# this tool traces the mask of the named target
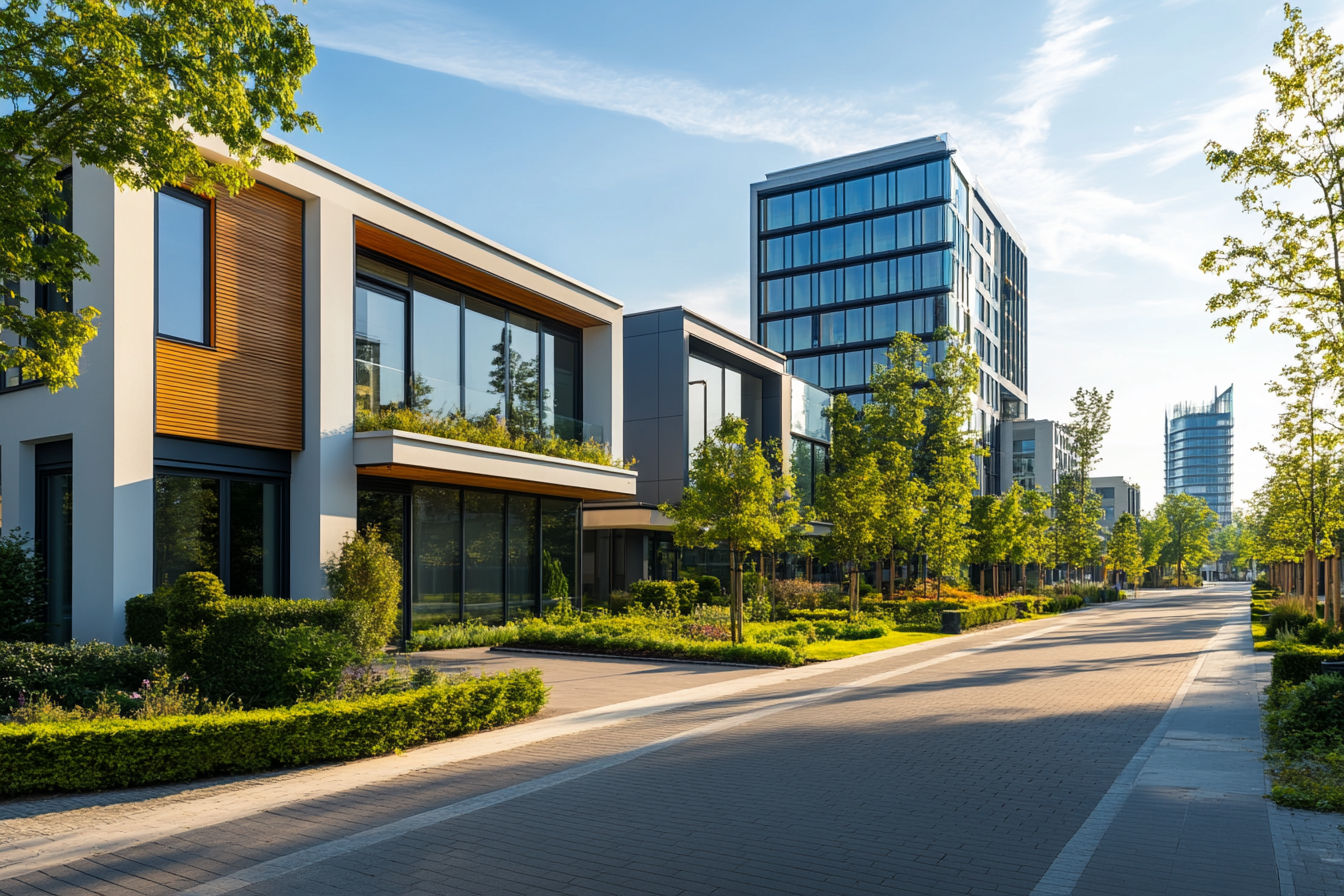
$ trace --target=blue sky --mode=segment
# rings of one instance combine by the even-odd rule
[[[471,2],[313,0],[299,10],[318,42],[318,66],[305,83],[302,103],[319,115],[324,133],[294,136],[294,143],[616,297],[633,310],[683,303],[745,333],[747,317],[748,185],[772,170],[946,131],[1026,239],[1030,257],[1030,409],[1033,416],[1063,418],[1076,386],[1115,389],[1114,424],[1098,474],[1132,476],[1143,485],[1145,509],[1162,496],[1162,415],[1167,404],[1211,397],[1215,386],[1237,385],[1236,499],[1245,501],[1264,475],[1253,445],[1268,439],[1276,408],[1263,387],[1290,353],[1278,338],[1256,332],[1229,346],[1202,307],[1218,284],[1198,271],[1198,257],[1229,233],[1255,233],[1201,157],[1205,142],[1244,143],[1257,110],[1271,105],[1262,71],[1282,24],[1282,6],[1245,0],[769,3]],[[1307,22],[1344,38],[1344,2],[1306,2]]]

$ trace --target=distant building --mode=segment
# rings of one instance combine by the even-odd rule
[[[1071,438],[1062,425],[1053,420],[1017,420],[1013,424],[1012,465],[1013,481],[1028,489],[1035,488],[1052,494],[1060,476],[1073,470],[1076,464]]]
[[[1140,487],[1136,484],[1130,483],[1122,476],[1092,477],[1091,482],[1093,489],[1101,497],[1104,513],[1102,524],[1109,531],[1119,517],[1125,513],[1129,513],[1137,520],[1141,514]]]
[[[1167,411],[1165,425],[1165,495],[1188,494],[1203,498],[1218,515],[1221,524],[1228,525],[1232,519],[1233,463],[1233,387],[1229,387],[1220,393],[1215,389],[1213,401],[1206,403],[1180,403]]]

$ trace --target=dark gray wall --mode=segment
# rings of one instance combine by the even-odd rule
[[[639,473],[636,500],[650,504],[679,501],[684,486],[687,438],[685,414],[687,371],[687,352],[683,318],[680,309],[626,316],[624,333],[625,392],[624,396],[625,452],[637,458],[633,469]]]

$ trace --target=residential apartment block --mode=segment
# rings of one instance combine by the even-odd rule
[[[1092,477],[1091,482],[1093,489],[1101,498],[1103,510],[1102,524],[1109,531],[1117,519],[1125,513],[1129,513],[1137,520],[1141,515],[1141,498],[1140,487],[1121,476],[1110,476],[1106,477]]]
[[[980,492],[998,495],[1012,483],[1012,421],[1025,416],[1027,404],[1027,260],[1025,242],[982,184],[972,175],[947,135],[939,135],[773,173],[751,187],[751,334],[759,343],[786,356],[788,373],[832,393],[843,393],[860,406],[869,399],[868,383],[874,364],[886,364],[885,350],[898,330],[921,336],[934,360],[946,350],[934,332],[944,326],[974,346],[981,360],[973,423],[990,455],[977,461]]]
[[[1169,409],[1164,419],[1165,494],[1189,494],[1203,498],[1218,515],[1221,524],[1226,525],[1232,522],[1233,469],[1233,386],[1219,392],[1215,387],[1213,399],[1208,402],[1182,402]]]
[[[797,495],[805,507],[814,505],[816,477],[825,472],[829,446],[829,427],[821,412],[829,402],[829,394],[787,373],[785,358],[685,308],[674,307],[626,315],[624,326],[624,428],[626,449],[639,476],[633,500],[586,502],[584,516],[584,600],[602,604],[613,590],[623,590],[639,579],[677,579],[682,572],[714,575],[727,582],[728,556],[722,549],[677,549],[672,540],[672,521],[658,510],[659,503],[678,503],[689,478],[691,455],[728,413],[745,419],[748,439],[779,444],[784,467],[795,475]]]
[[[1063,426],[1054,420],[1017,420],[1013,425],[1012,463],[1013,481],[1028,489],[1037,488],[1052,494],[1061,476],[1073,470],[1076,465],[1071,438]]]
[[[579,596],[583,500],[636,498],[635,471],[387,429],[365,431],[373,413],[411,407],[499,420],[526,430],[607,442],[616,456],[624,454],[622,305],[615,299],[306,153],[290,166],[263,165],[249,191],[208,200],[183,190],[122,191],[100,170],[75,165],[70,174],[72,225],[101,261],[90,281],[75,283],[72,304],[102,309],[100,332],[84,352],[79,387],[55,394],[9,370],[0,389],[0,478],[5,526],[35,532],[50,582],[49,638],[121,641],[126,600],[193,568],[218,573],[230,594],[317,597],[324,595],[323,564],[357,526],[377,524],[403,557],[406,627],[463,619],[493,622],[542,611],[559,589]],[[53,299],[25,282],[20,292],[41,307]],[[221,147],[210,143],[202,151],[219,159]]]

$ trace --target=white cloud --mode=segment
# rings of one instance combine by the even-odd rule
[[[658,302],[657,305],[682,305],[710,319],[721,326],[748,338],[749,324],[748,279],[742,275],[706,283],[684,290],[673,291],[666,302]],[[641,306],[631,310],[646,310]]]

